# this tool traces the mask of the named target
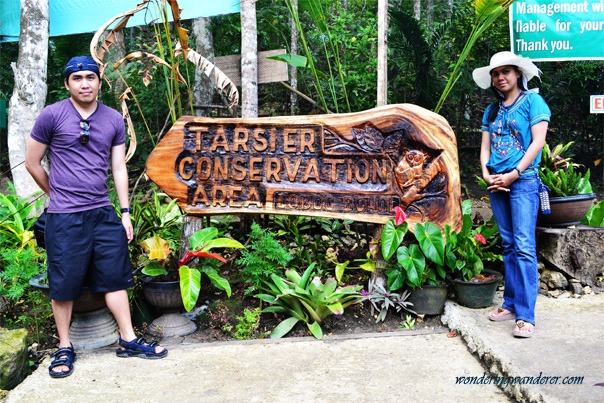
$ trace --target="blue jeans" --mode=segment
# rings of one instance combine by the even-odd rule
[[[523,320],[535,325],[535,306],[539,285],[539,279],[536,252],[536,223],[539,206],[539,197],[538,193],[539,181],[535,174],[528,174],[519,178],[511,185],[510,192],[489,192],[491,207],[502,238],[503,253],[502,253],[505,271],[504,308],[516,313],[516,320]]]

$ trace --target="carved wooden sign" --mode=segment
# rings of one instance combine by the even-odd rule
[[[167,194],[176,199],[186,212],[193,215],[247,213],[265,213],[347,218],[365,222],[384,223],[393,216],[393,208],[398,205],[405,210],[411,223],[430,221],[442,226],[448,223],[455,229],[461,226],[461,199],[456,140],[454,133],[443,117],[416,105],[400,104],[381,107],[358,113],[258,118],[254,119],[181,117],[153,150],[147,161],[147,174]]]

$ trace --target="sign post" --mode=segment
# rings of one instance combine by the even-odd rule
[[[510,17],[510,28],[511,48],[513,53],[527,57],[534,61],[596,60],[604,60],[604,0],[517,0],[509,7]]]
[[[158,144],[147,160],[147,175],[165,192],[178,201],[183,210],[193,215],[255,213],[300,215],[351,219],[382,224],[394,216],[393,207],[399,206],[408,213],[410,223],[430,221],[442,227],[448,223],[455,231],[461,227],[461,197],[456,138],[444,117],[414,105],[404,104],[386,106],[359,113],[258,118],[223,118],[181,117]]]

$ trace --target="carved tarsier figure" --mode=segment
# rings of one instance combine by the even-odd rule
[[[444,161],[440,155],[433,159],[427,158],[425,153],[419,150],[414,149],[406,151],[400,160],[394,170],[395,178],[401,194],[403,203],[402,207],[408,215],[415,216],[416,219],[421,220],[426,216],[435,217],[443,213],[443,210],[446,205],[446,188],[447,184]]]

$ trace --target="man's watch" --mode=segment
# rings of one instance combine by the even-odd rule
[[[126,207],[128,208],[121,208],[120,211],[122,213],[132,213],[132,208],[130,207]]]
[[[518,172],[519,176],[521,176],[523,172],[524,171],[522,171],[517,167],[513,168]]]

